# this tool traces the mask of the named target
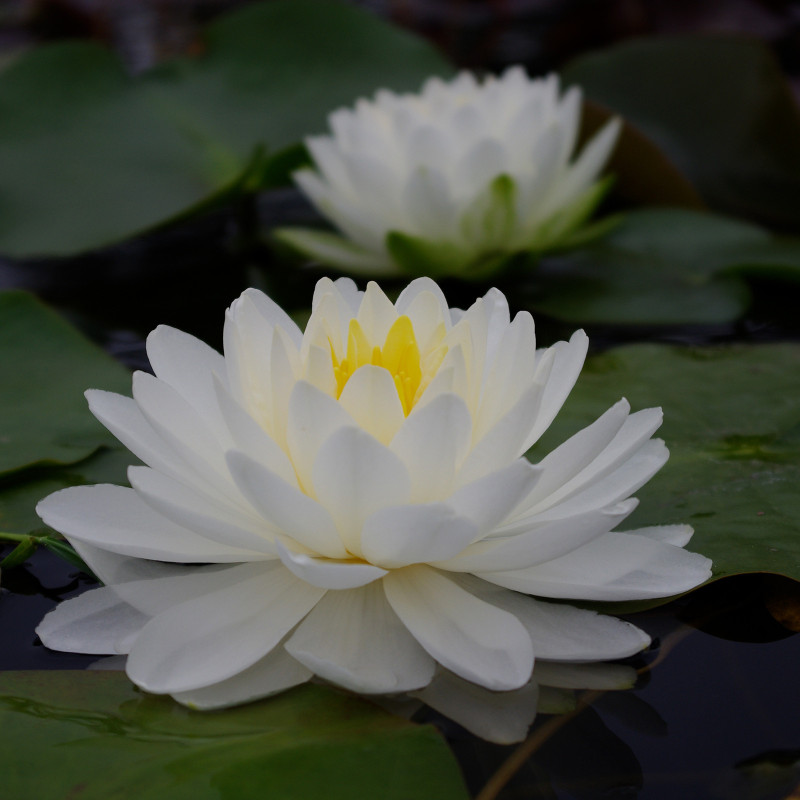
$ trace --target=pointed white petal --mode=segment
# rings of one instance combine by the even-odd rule
[[[639,535],[654,539],[660,542],[680,547],[684,547],[690,540],[694,534],[694,530],[690,525],[680,524],[674,525],[664,525],[647,527],[623,532],[629,535]]]
[[[527,569],[480,573],[479,577],[508,588],[544,597],[598,600],[627,600],[663,597],[683,593],[706,581],[711,575],[711,561],[705,557],[646,537],[615,532],[611,532],[598,537],[582,547],[560,558]]]
[[[275,473],[239,451],[232,451],[227,455],[231,473],[242,493],[267,520],[284,534],[317,553],[333,558],[347,558],[347,552],[340,538],[332,517],[324,507],[307,495],[283,480]]]
[[[177,702],[194,709],[206,710],[227,708],[265,698],[307,681],[312,677],[312,672],[289,655],[279,644],[268,654],[246,669],[227,679],[206,687],[184,692],[176,692],[172,695]]]
[[[364,557],[372,563],[391,569],[411,564],[438,561],[451,558],[462,551],[477,536],[477,526],[470,520],[457,516],[451,507],[443,503],[432,503],[424,505],[408,505],[381,509],[367,518],[363,527],[361,544]]]
[[[133,489],[105,484],[73,487],[56,492],[43,499],[37,506],[37,512],[46,523],[70,538],[123,555],[139,558],[176,562],[231,562],[263,559],[266,555],[212,541],[194,532],[175,524],[153,510],[139,498]]]
[[[381,584],[377,582],[356,590],[329,592],[303,621],[286,644],[287,651],[318,675],[340,686],[362,693],[393,693],[424,687],[433,677],[435,663],[403,625],[386,600]]]
[[[350,560],[336,560],[315,557],[289,550],[282,542],[278,541],[277,546],[279,555],[283,563],[295,576],[312,585],[325,589],[346,590],[364,586],[384,576],[387,571],[371,564]]]
[[[533,651],[530,638],[522,624],[512,615],[477,598],[437,571],[425,566],[415,566],[391,572],[383,580],[384,591],[393,609],[424,649],[443,666],[468,680],[493,690],[507,690],[519,688],[529,681],[533,665]]]
[[[394,380],[387,369],[372,365],[364,365],[356,370],[348,380],[339,398],[339,402],[361,428],[385,445],[389,444],[406,419]]]
[[[101,587],[84,593],[61,603],[44,617],[35,631],[47,648],[60,651],[93,654],[112,654],[117,652],[116,645],[118,640],[137,633],[150,618],[122,601],[110,587]]]
[[[157,616],[142,629],[132,647],[127,665],[128,676],[139,686],[154,693],[186,692],[223,681],[249,668],[273,649],[285,634],[311,610],[326,591],[301,582],[279,563],[240,566],[241,579],[235,584],[173,607]]]
[[[451,492],[454,475],[464,458],[469,447],[472,431],[472,418],[463,400],[455,394],[441,394],[423,406],[414,408],[392,441],[390,447],[391,451],[400,457],[407,468],[411,481],[411,502],[426,502],[444,498]]]
[[[381,508],[406,504],[410,494],[410,481],[407,469],[399,458],[366,432],[357,428],[347,427],[335,432],[320,448],[312,472],[314,489],[319,501],[330,513],[349,552],[360,557],[361,530],[365,519]]]
[[[169,477],[147,467],[131,467],[128,471],[129,481],[141,499],[157,512],[178,525],[224,545],[270,555],[275,553],[273,541],[276,530],[248,507],[237,507],[218,503],[204,494],[200,494]]]

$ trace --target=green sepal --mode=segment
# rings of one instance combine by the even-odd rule
[[[0,568],[9,569],[18,566],[28,559],[36,551],[37,541],[35,537],[29,536],[17,544],[14,548],[0,563]]]
[[[332,232],[314,229],[286,227],[273,230],[270,235],[274,240],[288,247],[294,251],[333,268],[359,274],[384,275],[394,272],[388,260],[380,254],[373,253]]]
[[[417,277],[422,276],[437,277],[449,275],[460,275],[467,262],[463,250],[450,242],[437,242],[397,231],[391,231],[386,235],[385,246],[391,258],[403,273]]]

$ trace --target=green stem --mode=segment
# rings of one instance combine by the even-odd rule
[[[37,538],[27,534],[16,534],[4,532],[0,532],[0,541],[8,541],[23,542]]]

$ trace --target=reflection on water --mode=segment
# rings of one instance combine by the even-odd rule
[[[531,732],[538,738],[525,750],[486,743],[430,709],[417,716],[439,725],[455,750],[474,796],[515,752],[520,763],[507,765],[506,786],[491,796],[504,800],[516,798],[614,798],[718,800],[784,800],[800,783],[800,688],[796,679],[800,657],[800,638],[773,618],[799,607],[797,586],[770,576],[747,576],[721,582],[663,608],[635,615],[635,622],[654,637],[654,648],[627,663],[641,672],[635,689],[627,692],[592,692],[590,705],[564,717],[540,714]],[[97,657],[49,652],[34,639],[33,627],[56,600],[82,591],[89,581],[49,552],[37,552],[27,566],[6,573],[0,603],[0,669],[81,669]],[[154,704],[171,703],[169,699],[137,696],[131,686],[131,696],[114,719],[88,712],[82,722],[88,727],[136,737],[137,718]],[[29,703],[19,712],[52,716],[56,709]],[[170,735],[165,731],[140,732],[145,739]]]

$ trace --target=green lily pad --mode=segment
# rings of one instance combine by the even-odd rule
[[[623,115],[661,148],[713,208],[790,230],[800,229],[800,112],[787,82],[770,51],[758,41],[739,38],[699,37],[663,37],[631,41],[577,58],[563,72],[564,81],[582,86],[588,98]]]
[[[81,800],[155,800],[254,799],[306,800],[323,796],[329,800],[351,800],[356,797],[408,800],[436,797],[445,800],[466,800],[467,796],[457,765],[442,738],[430,727],[413,725],[354,696],[318,686],[304,686],[265,701],[221,712],[192,712],[168,698],[142,694],[119,672],[47,672],[7,672],[0,674],[0,757],[4,797],[49,800],[80,796]]]
[[[664,468],[637,494],[642,503],[624,525],[627,529],[656,524],[691,523],[696,531],[689,548],[713,559],[713,579],[750,572],[776,573],[800,582],[800,344],[780,344],[703,348],[682,348],[654,345],[637,345],[615,349],[590,358],[561,414],[531,454],[534,460],[595,418],[623,395],[635,410],[653,406],[663,406],[665,420],[660,433],[672,453]]]
[[[399,90],[417,89],[426,76],[452,71],[432,46],[349,5],[311,0],[279,0],[249,6],[214,22],[204,32],[201,55],[168,62],[137,78],[128,77],[115,57],[96,43],[72,42],[45,46],[19,57],[0,74],[0,252],[15,257],[68,255],[104,246],[187,214],[232,192],[274,184],[294,161],[292,145],[324,128],[327,112],[383,87]]]
[[[90,387],[125,392],[130,390],[130,373],[92,344],[60,317],[23,291],[0,292],[0,361],[3,365],[3,379],[0,383],[0,476],[35,465],[72,463],[83,460],[103,446],[118,446],[115,439],[88,413],[83,392]]]
[[[648,209],[628,213],[616,228],[599,244],[543,260],[539,268],[535,294],[528,301],[534,309],[568,322],[641,325],[715,323],[728,322],[739,318],[747,308],[750,297],[746,284],[735,272],[754,260],[778,261],[772,237],[760,227],[728,218],[684,209]],[[781,256],[785,265],[789,256],[787,249]],[[800,247],[794,256],[800,258]],[[784,266],[784,273],[793,268]]]

